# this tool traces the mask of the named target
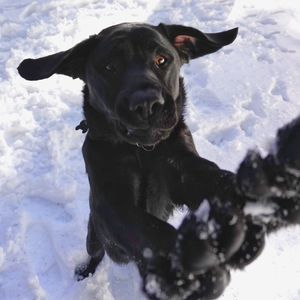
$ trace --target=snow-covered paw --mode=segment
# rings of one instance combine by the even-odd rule
[[[149,299],[156,300],[182,300],[187,299],[200,288],[200,284],[196,277],[192,274],[187,274],[178,269],[174,266],[172,266],[172,260],[170,256],[161,255],[157,255],[148,262],[147,269],[143,278],[143,290]]]
[[[269,198],[271,194],[270,184],[266,167],[266,162],[257,151],[248,151],[246,156],[240,165],[236,176],[238,189],[242,195],[256,200]]]
[[[88,263],[83,263],[79,265],[75,268],[74,276],[77,281],[81,281],[85,279],[87,276],[88,278],[90,273],[91,274],[88,269],[87,266],[88,268]]]
[[[101,252],[99,256],[95,257],[90,257],[88,261],[79,265],[75,268],[75,279],[78,281],[80,281],[88,277],[93,275],[95,272],[97,267],[103,258],[104,254],[104,250],[103,252]]]
[[[198,299],[205,300],[218,298],[224,291],[230,281],[230,274],[226,266],[219,266],[204,270],[198,274],[197,274],[178,268],[170,256],[168,257],[158,256],[152,262],[152,266],[148,269],[146,274],[143,278],[143,289],[149,299],[156,300],[185,300]]]
[[[194,273],[200,273],[208,269],[225,263],[240,247],[244,241],[245,233],[245,229],[244,216],[240,210],[233,207],[230,203],[225,200],[215,199],[209,202],[206,200],[202,203],[196,212],[185,218],[180,227],[175,252],[179,259],[184,269]]]
[[[229,283],[230,279],[229,266],[229,260],[240,248],[244,241],[246,235],[245,230],[245,221],[244,216],[241,211],[231,206],[229,202],[214,199],[209,202],[205,200],[196,212],[191,214],[185,218],[178,230],[178,237],[174,248],[169,255],[162,255],[154,257],[149,263],[144,278],[144,290],[151,299],[159,300],[170,299],[174,300],[185,299],[215,299],[221,295]]]
[[[268,225],[268,229],[273,230],[280,227],[292,224],[300,224],[300,116],[293,121],[283,127],[279,130],[272,150],[270,154],[263,159],[257,151],[250,151],[240,165],[237,175],[237,184],[241,194],[249,198],[248,201],[256,203],[256,206],[263,204],[274,210],[269,216]],[[260,216],[260,219],[264,218],[263,212]]]

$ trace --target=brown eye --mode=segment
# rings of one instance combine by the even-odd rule
[[[156,66],[161,67],[165,65],[167,61],[167,58],[161,55],[157,55],[155,58],[154,62]]]

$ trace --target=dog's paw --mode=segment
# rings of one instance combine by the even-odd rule
[[[76,280],[79,281],[80,281],[94,274],[98,265],[102,259],[104,255],[104,254],[97,257],[90,257],[88,261],[88,262],[78,265],[75,269],[74,275]]]
[[[248,151],[247,155],[241,163],[238,170],[236,177],[236,181],[239,192],[244,196],[257,200],[261,199],[265,199],[271,196],[270,182],[266,168],[265,160],[261,157],[259,153],[255,151]]]
[[[231,206],[228,202],[215,199],[209,202],[205,200],[196,212],[191,214],[185,218],[178,230],[178,237],[174,249],[166,256],[162,255],[153,259],[149,262],[147,270],[144,277],[144,290],[150,298],[155,300],[170,299],[174,300],[181,299],[215,299],[224,291],[230,280],[229,265],[229,260],[240,249],[244,242],[246,234],[245,227],[245,219],[241,211]]]
[[[244,160],[241,164],[237,173],[236,180],[240,194],[246,197],[247,201],[258,208],[263,207],[268,210],[261,211],[257,217],[263,220],[267,214],[269,219],[265,221],[271,231],[278,228],[292,224],[300,224],[300,134],[297,130],[300,125],[300,120],[296,120],[297,122],[288,125],[279,131],[277,138],[278,150],[263,159],[256,151],[249,152]]]
[[[81,281],[88,277],[89,277],[90,274],[92,274],[91,270],[89,270],[88,265],[87,263],[85,263],[78,265],[75,269],[74,276],[77,281]]]
[[[206,200],[201,204],[197,211],[185,218],[178,230],[178,238],[175,249],[175,254],[179,259],[183,269],[195,273],[200,273],[210,268],[218,266],[223,264],[239,250],[245,238],[245,221],[243,213],[239,209],[232,207],[231,203],[224,200],[214,199],[209,202]]]
[[[149,299],[156,300],[183,300],[198,299],[205,300],[218,298],[223,292],[229,283],[230,281],[230,274],[225,266],[217,266],[204,271],[199,274],[195,274],[181,269],[174,262],[171,256],[158,256],[149,263],[146,274],[143,278],[143,290],[147,295]]]
[[[172,266],[172,258],[168,255],[158,255],[148,260],[146,271],[143,277],[143,292],[147,295],[149,299],[156,300],[182,300],[186,299],[196,291],[200,287],[199,283],[193,275],[190,276],[182,272],[174,266]]]
[[[257,200],[262,199],[267,200],[273,197],[288,198],[296,194],[300,195],[300,116],[293,121],[279,129],[275,140],[275,146],[271,153],[266,158],[262,158],[257,151],[249,151],[245,158],[240,165],[236,178],[237,180],[237,185],[243,195]]]

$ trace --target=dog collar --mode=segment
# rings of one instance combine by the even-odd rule
[[[155,144],[150,146],[147,146],[142,144],[136,143],[136,146],[139,148],[143,149],[145,151],[150,152],[154,150],[156,145]]]

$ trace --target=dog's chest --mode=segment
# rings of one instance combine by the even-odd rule
[[[171,200],[165,180],[163,171],[160,163],[158,159],[152,160],[147,160],[142,154],[137,157],[140,168],[141,173],[139,187],[138,199],[137,200],[136,205],[140,207],[149,213],[153,215],[162,220],[167,220],[172,213],[174,208],[174,205]]]

